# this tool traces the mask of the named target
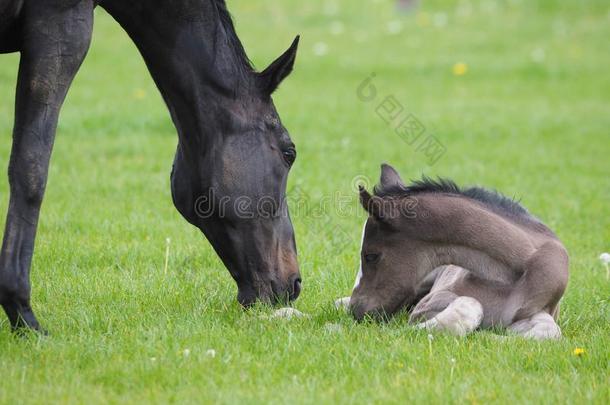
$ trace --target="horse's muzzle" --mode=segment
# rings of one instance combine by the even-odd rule
[[[271,283],[271,285],[257,288],[253,288],[252,286],[239,286],[237,300],[244,307],[250,307],[257,301],[269,304],[286,304],[297,299],[302,291],[302,278],[298,275],[294,275],[291,279],[289,283],[282,288],[275,283]]]

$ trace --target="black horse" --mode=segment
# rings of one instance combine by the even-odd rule
[[[178,144],[171,177],[173,202],[186,220],[202,230],[238,284],[238,300],[244,307],[256,301],[273,302],[296,299],[301,289],[293,227],[284,201],[288,172],[296,157],[296,150],[274,107],[271,95],[285,77],[292,71],[298,44],[298,36],[287,51],[261,73],[254,70],[237,36],[224,0],[0,0],[0,53],[21,52],[17,89],[13,144],[9,167],[10,200],[0,260],[0,302],[13,327],[41,328],[31,308],[29,275],[39,214],[47,180],[48,168],[60,109],[69,87],[89,48],[93,23],[93,10],[99,4],[123,27],[139,49],[167,105],[178,133]]]

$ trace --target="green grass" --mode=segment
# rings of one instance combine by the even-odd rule
[[[0,319],[0,403],[154,403],[177,402],[258,403],[447,403],[607,403],[610,399],[610,285],[597,257],[610,249],[610,51],[610,8],[606,0],[556,1],[544,0],[424,1],[417,14],[396,14],[392,1],[261,1],[228,1],[246,49],[259,68],[282,52],[298,32],[303,36],[296,70],[275,96],[276,104],[299,149],[299,158],[290,177],[289,192],[306,197],[311,209],[294,217],[305,291],[294,306],[312,315],[310,319],[274,322],[260,319],[270,308],[243,312],[235,302],[236,286],[201,234],[182,219],[170,203],[169,176],[176,138],[169,116],[133,44],[105,12],[97,9],[93,46],[71,90],[61,116],[33,266],[33,305],[50,336],[15,339],[3,315]],[[425,174],[450,176],[462,184],[483,184],[522,198],[524,204],[558,233],[571,254],[571,281],[563,302],[560,324],[566,337],[560,341],[540,344],[516,339],[498,343],[488,331],[462,339],[439,335],[430,343],[425,332],[411,331],[402,315],[388,324],[354,323],[349,316],[332,310],[332,300],[349,293],[357,267],[360,229],[363,218],[351,189],[355,175],[376,179],[381,161],[392,162],[408,179]],[[448,150],[435,166],[428,166],[426,156],[405,143],[375,114],[375,103],[362,103],[356,96],[356,86],[373,71],[380,97],[393,94]],[[18,55],[0,55],[0,168],[8,167]],[[315,206],[337,193],[350,196],[348,213],[341,214],[331,205],[316,214]],[[8,194],[7,176],[0,176],[0,212],[6,212]],[[163,272],[165,239],[172,240],[169,272]],[[456,62],[466,62],[469,71],[461,77],[451,74]],[[321,41],[328,47],[325,56],[315,56]],[[587,350],[582,357],[571,354],[576,346]]]

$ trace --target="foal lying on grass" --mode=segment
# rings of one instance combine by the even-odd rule
[[[337,305],[347,306],[358,321],[366,316],[381,317],[406,309],[410,310],[410,322],[420,329],[443,330],[462,336],[478,328],[505,327],[522,336],[541,340],[559,338],[562,333],[555,321],[559,312],[559,303],[568,283],[568,253],[554,233],[516,202],[497,193],[480,188],[461,189],[453,182],[446,180],[433,181],[426,178],[406,186],[393,168],[382,164],[381,180],[373,196],[361,186],[360,201],[370,215],[363,229],[360,270],[351,296],[338,300]]]

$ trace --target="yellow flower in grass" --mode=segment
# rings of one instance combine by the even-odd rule
[[[457,62],[459,63],[454,64],[452,70],[454,75],[457,76],[462,76],[466,74],[468,70],[468,66],[467,64],[462,62]]]
[[[133,98],[139,100],[144,99],[146,96],[146,91],[140,88],[133,90]]]
[[[430,25],[430,18],[428,14],[424,12],[421,12],[417,14],[416,19],[416,24],[421,27],[426,27]]]
[[[581,356],[585,354],[586,353],[585,349],[578,347],[573,350],[573,355],[577,356]]]

